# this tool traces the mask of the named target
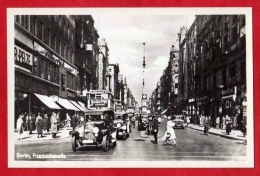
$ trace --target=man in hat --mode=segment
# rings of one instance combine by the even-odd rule
[[[154,144],[157,144],[157,140],[158,136],[157,137],[159,129],[159,127],[158,129],[159,123],[157,117],[158,116],[154,116],[152,127],[152,131],[154,136]]]

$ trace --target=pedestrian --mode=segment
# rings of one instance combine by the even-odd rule
[[[24,128],[23,130],[24,126],[23,128],[23,116],[22,112],[19,116],[18,120],[17,118],[16,127],[18,132],[18,136],[17,140],[22,140],[22,136]]]
[[[42,127],[43,123],[42,122],[42,118],[38,118],[36,122],[37,136],[38,139],[40,134],[40,137],[43,137],[42,132],[43,131]]]
[[[57,129],[59,132],[60,128],[61,120],[60,116],[60,112],[59,112],[54,116],[56,116],[57,124]]]
[[[72,130],[76,129],[75,128],[77,123],[77,117],[74,115],[73,114],[71,120]]]
[[[226,129],[226,117],[224,116],[223,115],[222,122],[223,126],[222,124],[223,129]]]
[[[187,126],[190,124],[190,118],[191,118],[189,114],[186,118]]]
[[[175,132],[173,128],[174,125],[176,125],[172,122],[171,117],[170,115],[168,118],[167,124],[166,131],[162,139],[164,141],[163,145],[166,145],[168,141],[169,141],[173,140],[174,144],[173,146],[175,147],[176,145],[176,137]]]
[[[28,122],[28,114],[25,114],[24,121],[24,131],[28,131],[29,127]]]
[[[220,119],[219,115],[216,119],[216,128],[219,129],[220,128],[219,123],[220,125]]]
[[[52,138],[55,138],[58,132],[58,119],[56,118],[58,118],[56,114],[54,113],[56,112],[53,112],[51,118],[51,124]]]
[[[236,130],[237,128],[238,122],[237,124],[238,116],[239,116],[237,112],[236,112],[234,117],[233,120],[233,129]]]
[[[29,114],[28,120],[29,126],[28,124],[29,130],[29,135],[31,135],[32,134],[33,126],[34,123],[33,118],[31,114]]]
[[[69,113],[67,113],[66,116],[66,123],[67,129],[70,128],[71,124],[71,119]]]
[[[35,124],[35,126],[39,118],[40,119],[41,119],[42,122],[42,118],[39,112],[37,118],[36,116]]]
[[[153,120],[152,129],[152,130],[154,137],[154,144],[157,144],[158,133],[159,129],[158,127],[159,123],[156,115]]]
[[[43,134],[46,135],[47,134],[48,124],[48,118],[47,114],[45,114],[43,120]]]

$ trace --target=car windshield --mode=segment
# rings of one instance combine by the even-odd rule
[[[122,116],[116,116],[116,119],[123,119]]]
[[[103,119],[102,115],[87,115],[86,118],[90,121],[98,121],[103,120]]]

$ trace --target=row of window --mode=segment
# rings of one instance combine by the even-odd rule
[[[15,21],[25,28],[26,29],[33,34],[43,42],[50,47],[59,54],[70,62],[70,63],[75,64],[75,57],[74,48],[55,32],[51,30],[51,28],[48,23],[46,25],[44,22],[41,18],[37,16],[21,15],[15,15]],[[68,35],[73,42],[74,38],[74,33],[70,26],[71,25],[67,25],[63,26],[59,26],[65,28],[65,26],[68,26],[67,33],[64,29],[63,32],[68,34]],[[49,14],[49,18],[51,17]]]
[[[34,75],[46,80],[53,82],[57,84],[60,84],[59,81],[60,76],[59,73],[59,67],[55,64],[52,62],[47,60],[40,56],[34,55],[33,66],[33,73]],[[61,87],[64,92],[66,88],[68,88],[74,90],[76,90],[76,79],[74,75],[68,72],[67,71],[68,75],[67,76],[62,74],[61,76]]]
[[[204,90],[215,89],[217,89],[217,86],[222,85],[225,87],[228,85],[234,85],[239,81],[245,81],[246,79],[246,64],[244,59],[242,62],[241,60],[239,67],[237,67],[236,63],[234,63],[230,64],[228,68],[226,68],[222,69],[220,74],[218,76],[222,78],[219,80],[217,80],[217,73],[213,73],[212,75],[206,77],[205,80],[204,86]],[[197,83],[200,84],[200,82]],[[239,80],[238,78],[239,76]]]

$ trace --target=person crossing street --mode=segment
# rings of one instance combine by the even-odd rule
[[[152,127],[152,131],[154,136],[154,144],[157,144],[158,133],[159,127],[158,129],[158,124],[159,124],[156,116],[154,116]]]
[[[174,145],[173,143],[174,148],[176,145],[176,137],[175,132],[173,128],[174,124],[175,126],[174,122],[172,122],[171,116],[168,116],[167,127],[166,126],[166,131],[162,139],[164,141],[163,145],[166,145],[168,141],[174,140],[173,141]]]

